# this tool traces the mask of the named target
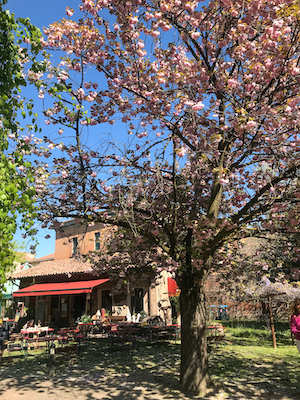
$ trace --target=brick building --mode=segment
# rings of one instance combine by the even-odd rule
[[[11,277],[20,280],[20,288],[12,294],[17,301],[23,301],[28,310],[28,314],[34,318],[36,322],[40,321],[44,325],[52,325],[57,327],[70,326],[82,315],[93,315],[104,307],[107,313],[116,319],[125,317],[129,309],[132,314],[144,311],[148,316],[159,315],[170,323],[171,311],[169,306],[168,279],[168,274],[164,273],[156,278],[154,282],[149,282],[149,287],[136,287],[133,293],[113,291],[113,284],[107,275],[95,275],[91,264],[81,261],[76,255],[104,249],[107,228],[100,224],[88,227],[78,225],[73,219],[64,223],[63,230],[56,233],[55,248],[55,253],[45,257],[33,260],[29,264],[30,268],[17,271]]]

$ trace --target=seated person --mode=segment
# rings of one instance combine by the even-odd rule
[[[1,322],[0,325],[0,355],[4,349],[5,346],[4,343],[7,339],[8,341],[8,336],[9,336],[8,332],[5,328]]]
[[[37,328],[37,326],[34,321],[33,319],[28,321],[27,321],[23,327],[23,330],[25,330],[29,328]]]

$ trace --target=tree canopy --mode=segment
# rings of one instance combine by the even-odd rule
[[[18,227],[32,233],[33,223],[35,216],[35,208],[34,197],[35,193],[34,180],[34,173],[29,162],[26,158],[26,153],[30,152],[25,140],[20,138],[20,133],[22,129],[28,132],[34,128],[35,120],[33,119],[32,125],[25,128],[18,122],[20,114],[27,115],[23,107],[27,107],[30,115],[32,104],[23,100],[20,96],[20,88],[26,86],[26,81],[23,75],[20,60],[29,56],[26,48],[21,48],[18,42],[18,36],[22,42],[25,38],[33,43],[32,48],[32,55],[36,55],[38,51],[38,40],[40,33],[25,19],[16,20],[5,8],[6,0],[1,0],[0,5],[0,178],[0,291],[6,280],[6,273],[11,269],[15,256],[12,240]],[[22,172],[26,170],[26,175]]]
[[[279,232],[289,236],[299,231],[299,161],[300,143],[299,128],[300,32],[298,3],[291,0],[220,0],[208,3],[196,1],[104,0],[94,1],[82,0],[80,18],[75,20],[74,10],[67,8],[67,17],[49,26],[44,32],[43,47],[49,50],[59,50],[63,55],[59,65],[51,64],[48,57],[40,65],[41,71],[48,70],[45,76],[35,70],[29,70],[28,78],[36,84],[45,104],[46,125],[54,124],[54,132],[43,140],[48,148],[32,145],[32,152],[38,156],[36,162],[36,190],[42,211],[40,217],[44,225],[60,226],[59,217],[74,217],[89,224],[101,222],[120,227],[108,242],[108,259],[98,259],[98,268],[107,268],[112,259],[124,270],[120,273],[123,277],[130,265],[173,271],[181,291],[182,336],[181,381],[184,390],[201,391],[210,384],[206,348],[205,326],[206,314],[203,288],[207,276],[212,270],[233,268],[234,254],[227,246],[248,237]],[[250,267],[259,277],[265,273],[259,263]]]

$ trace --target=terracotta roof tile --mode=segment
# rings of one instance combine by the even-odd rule
[[[31,277],[46,276],[73,273],[83,272],[88,273],[86,272],[91,272],[91,267],[89,263],[85,262],[72,258],[64,260],[56,261],[45,261],[31,267],[23,271],[17,272],[12,274],[12,278],[15,279]]]

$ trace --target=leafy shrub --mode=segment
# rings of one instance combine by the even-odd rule
[[[92,317],[88,315],[83,315],[75,321],[77,322],[75,323],[91,323],[92,321]]]

